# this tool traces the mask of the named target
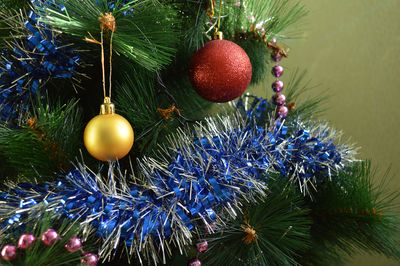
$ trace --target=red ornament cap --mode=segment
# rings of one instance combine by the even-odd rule
[[[222,103],[230,101],[242,95],[250,83],[252,74],[252,68],[249,57],[243,49],[238,45],[230,41],[224,40],[214,40],[207,43],[194,54],[189,65],[189,70],[190,80],[193,87],[199,95],[209,101]]]

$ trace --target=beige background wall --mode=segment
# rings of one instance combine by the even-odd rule
[[[314,84],[322,84],[310,92],[316,95],[326,89],[329,95],[328,109],[323,116],[333,127],[343,130],[345,137],[349,137],[361,147],[359,154],[359,158],[371,158],[374,164],[384,170],[391,165],[394,177],[390,185],[395,189],[400,189],[400,103],[400,0],[302,0],[309,12],[304,24],[305,38],[298,40],[287,42],[291,49],[289,57],[281,63],[286,66],[283,81],[297,67],[308,70]],[[400,265],[398,262],[374,255],[362,254],[352,259],[347,265]]]

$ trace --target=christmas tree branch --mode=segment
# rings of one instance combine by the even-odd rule
[[[19,173],[26,176],[44,176],[56,172],[60,172],[64,173],[70,169],[71,165],[70,161],[73,161],[79,150],[81,124],[81,115],[76,103],[72,101],[67,104],[56,103],[53,108],[39,100],[37,107],[32,115],[26,121],[26,125],[18,129],[14,129],[2,124],[0,128],[0,148],[7,160],[14,168],[18,169]]]
[[[30,1],[28,0],[4,0],[0,1],[0,8],[1,12],[3,12],[9,15],[12,15],[19,11],[21,9],[25,9],[29,7],[30,3]]]
[[[395,203],[399,196],[399,192],[387,192],[387,188],[383,185],[387,177],[387,172],[380,185],[374,186],[372,182],[376,170],[372,169],[369,162],[360,162],[340,174],[334,182],[325,183],[315,195],[315,199],[311,204],[313,221],[312,234],[314,246],[306,255],[305,260],[317,264],[323,264],[328,263],[327,259],[335,260],[339,262],[344,260],[342,253],[353,254],[359,249],[382,254],[392,258],[400,259],[400,231],[398,205]]]
[[[114,34],[113,46],[116,53],[124,55],[142,67],[151,70],[158,69],[169,63],[175,50],[174,47],[177,41],[177,35],[174,31],[173,23],[177,21],[174,10],[155,1],[146,0],[142,1],[119,1],[111,7],[109,1],[103,0],[95,2],[90,0],[71,0],[67,1],[55,0],[56,5],[44,3],[36,6],[38,12],[41,16],[41,21],[63,31],[63,32],[76,38],[82,40],[89,36],[89,33],[94,36],[99,36],[99,17],[103,14],[111,12],[115,18],[116,22],[116,30]]]
[[[287,90],[285,94],[288,104],[292,103],[296,104],[292,107],[292,111],[287,119],[289,120],[293,117],[301,116],[304,121],[310,120],[317,117],[326,110],[324,106],[327,100],[327,96],[322,93],[318,95],[312,96],[305,99],[301,96],[315,88],[315,87],[310,84],[312,80],[305,80],[307,75],[307,71],[301,71],[297,68],[291,75],[289,80],[287,84]]]
[[[310,246],[309,232],[311,221],[308,216],[309,210],[305,205],[302,197],[285,188],[286,182],[278,177],[274,178],[270,175],[268,195],[263,201],[256,204],[245,205],[243,208],[243,214],[239,214],[237,218],[227,223],[226,227],[219,233],[206,238],[210,244],[210,250],[205,254],[206,262],[211,265],[298,265],[295,260],[304,249]]]

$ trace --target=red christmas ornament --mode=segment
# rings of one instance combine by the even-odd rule
[[[249,57],[241,47],[231,41],[223,40],[214,40],[207,43],[194,54],[190,62],[189,69],[190,80],[193,87],[199,95],[207,100],[214,102],[228,102],[242,95],[248,86],[251,80],[252,68]]]

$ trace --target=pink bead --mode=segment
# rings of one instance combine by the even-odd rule
[[[82,247],[82,241],[77,237],[73,237],[69,239],[68,243],[66,243],[65,248],[70,252],[74,252],[80,250]]]
[[[93,266],[97,265],[98,261],[98,256],[92,253],[86,253],[84,256],[84,257],[81,261],[82,264],[86,266]]]
[[[281,60],[282,56],[279,51],[274,51],[271,53],[271,57],[273,61],[278,62]]]
[[[276,38],[272,38],[271,42],[274,46],[275,44],[276,46],[277,42]]]
[[[207,250],[208,248],[208,242],[205,240],[203,240],[203,241],[196,244],[197,250],[200,254],[201,253]]]
[[[284,71],[283,67],[279,65],[275,65],[272,69],[272,71],[271,71],[274,76],[278,78],[282,75]]]
[[[1,258],[6,261],[11,261],[16,259],[18,255],[17,252],[17,247],[13,245],[6,245],[2,248],[1,253]]]
[[[188,266],[202,266],[202,265],[201,261],[197,258],[193,258],[195,259],[191,259],[188,264]]]
[[[30,248],[33,244],[35,240],[35,237],[31,234],[24,234],[22,235],[21,235],[18,241],[18,247],[19,249],[26,250]]]
[[[272,89],[274,92],[278,92],[282,91],[282,90],[284,86],[283,82],[279,80],[276,80],[276,81],[272,83]]]
[[[278,109],[278,115],[283,118],[285,118],[288,114],[288,108],[285,106],[280,106]]]
[[[285,104],[286,103],[286,99],[285,95],[281,94],[282,93],[278,93],[272,96],[272,101],[275,105],[279,105],[280,106]]]
[[[55,242],[61,239],[59,235],[56,231],[52,229],[49,229],[45,231],[42,236],[41,239],[44,245],[49,246],[53,245]]]

